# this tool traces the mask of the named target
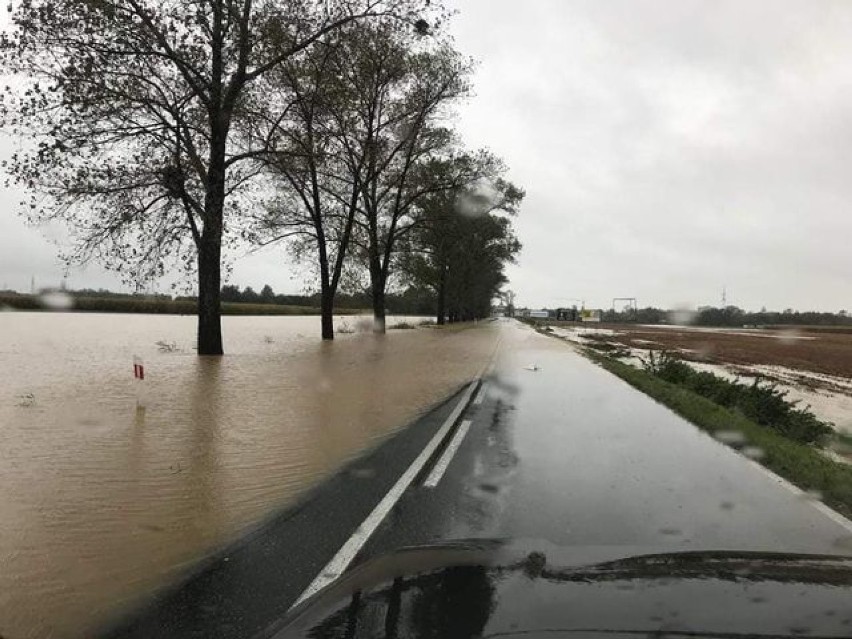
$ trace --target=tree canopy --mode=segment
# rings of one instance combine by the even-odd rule
[[[32,221],[63,220],[77,239],[67,258],[81,262],[95,257],[134,280],[161,275],[176,262],[198,272],[199,354],[222,353],[219,311],[223,244],[240,224],[242,198],[260,172],[255,161],[261,140],[240,133],[239,123],[260,79],[346,25],[367,20],[385,21],[421,31],[440,16],[437,4],[413,0],[343,0],[278,2],[270,0],[21,0],[12,11],[12,28],[0,37],[0,65],[23,80],[23,89],[4,92],[0,112],[4,125],[33,141],[14,155],[7,167],[15,180],[31,189],[30,214]]]

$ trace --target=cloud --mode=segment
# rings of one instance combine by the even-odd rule
[[[848,306],[852,290],[843,275],[850,266],[843,240],[852,230],[852,216],[848,211],[852,185],[846,175],[852,140],[849,30],[852,8],[848,3],[766,2],[535,2],[518,12],[516,2],[465,0],[456,27],[457,42],[482,62],[477,81],[478,97],[462,111],[462,127],[470,143],[487,145],[507,159],[514,179],[527,189],[528,197],[517,223],[525,249],[511,276],[521,304],[555,305],[565,298],[582,298],[603,307],[615,296],[634,295],[647,304],[716,303],[725,284],[731,301],[745,306],[792,306],[832,309]]]
[[[852,237],[852,181],[848,176],[852,161],[852,5],[845,0],[813,2],[807,0],[713,1],[579,0],[453,0],[459,12],[453,27],[458,47],[479,60],[475,97],[459,109],[459,127],[468,144],[489,147],[508,161],[512,178],[529,193],[516,223],[525,251],[509,272],[521,304],[553,306],[572,298],[586,299],[591,306],[607,306],[615,296],[637,296],[641,304],[718,303],[724,285],[730,302],[746,307],[838,309],[852,306],[852,265],[847,238]],[[28,289],[31,272],[57,277],[53,247],[35,231],[24,227],[9,209],[13,195],[0,193],[0,276]],[[270,250],[236,261],[231,281],[257,287],[268,281],[278,290],[299,291],[306,276],[280,251]],[[114,280],[94,268],[76,278],[80,285]]]

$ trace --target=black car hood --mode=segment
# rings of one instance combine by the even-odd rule
[[[362,565],[296,608],[282,622],[262,635],[279,639],[294,637],[328,638],[385,637],[413,638],[522,637],[767,637],[852,637],[852,557],[750,552],[663,552],[646,549],[642,552],[620,548],[582,548],[566,550],[540,546],[532,548],[502,542],[479,540],[405,549]]]

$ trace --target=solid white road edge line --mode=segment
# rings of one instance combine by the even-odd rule
[[[495,371],[496,363],[499,353],[500,347],[502,344],[503,338],[499,337],[489,360],[482,368],[477,376],[480,379],[490,375]]]
[[[293,605],[293,607],[335,580],[344,572],[360,550],[372,535],[437,449],[469,403],[474,390],[480,380],[477,379],[471,382],[461,398],[440,428],[413,462],[334,556],[302,593]]]
[[[423,484],[424,487],[431,488],[435,488],[438,484],[445,473],[454,456],[458,450],[472,423],[471,420],[464,420],[461,424],[448,445]]]
[[[483,384],[477,394],[473,402],[474,405],[480,405],[483,403],[487,384]]]
[[[756,461],[750,458],[744,457],[753,467],[761,471],[781,486],[800,498],[808,500],[811,505],[825,516],[843,528],[848,532],[852,533],[852,522],[848,519],[822,502],[806,494],[806,492],[770,470]]]

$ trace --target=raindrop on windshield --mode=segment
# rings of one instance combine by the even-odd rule
[[[70,309],[73,305],[73,298],[65,292],[59,291],[48,291],[39,295],[39,300],[42,306],[50,310],[61,311]]]
[[[684,304],[669,312],[668,315],[668,322],[673,325],[689,325],[693,323],[697,315],[696,311],[689,306]]]
[[[746,442],[746,439],[742,432],[734,430],[725,430],[723,431],[717,431],[714,435],[715,439],[730,446],[737,447],[743,446]]]
[[[780,343],[788,345],[795,344],[797,340],[801,339],[801,331],[794,329],[784,329],[779,331],[778,338]]]
[[[852,552],[852,536],[844,536],[838,538],[834,540],[833,545],[835,547],[842,550]]]
[[[754,446],[747,446],[742,449],[742,454],[747,457],[754,460],[760,460],[765,457],[765,453],[762,448]]]

